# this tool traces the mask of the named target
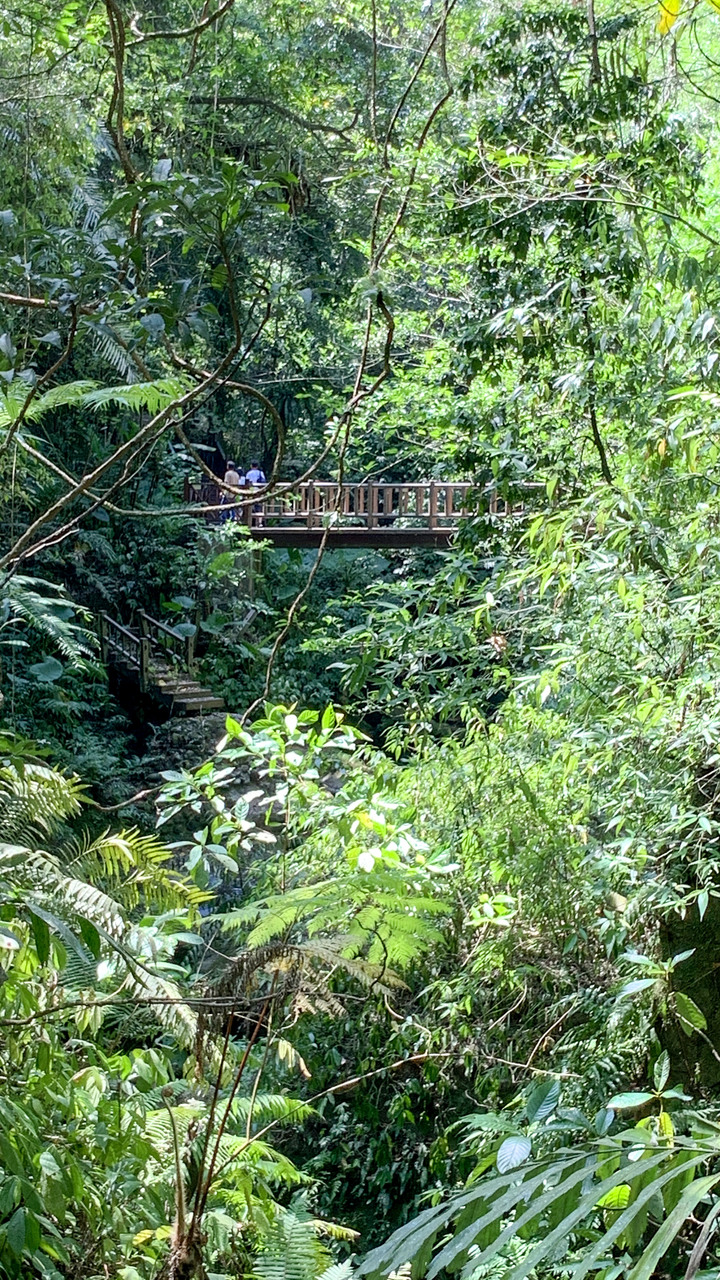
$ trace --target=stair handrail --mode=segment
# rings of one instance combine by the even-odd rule
[[[151,645],[167,654],[169,648],[171,655],[180,660],[190,673],[193,669],[195,657],[195,646],[197,629],[190,635],[181,635],[172,627],[148,614],[143,610],[138,610],[138,616],[142,633],[147,637]],[[168,647],[167,640],[171,642]]]
[[[150,655],[150,640],[145,636],[136,634],[104,611],[99,616],[99,630],[102,660],[106,664],[111,650],[119,654],[138,670],[141,689],[144,691],[147,687]]]

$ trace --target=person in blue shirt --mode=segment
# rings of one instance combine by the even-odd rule
[[[260,465],[257,461],[253,461],[246,474],[247,483],[253,486],[262,485],[266,484],[266,477]],[[262,526],[262,503],[257,503],[253,505],[253,516],[252,523],[257,527]]]
[[[258,462],[253,461],[246,474],[246,478],[248,483],[253,485],[264,484],[266,483],[266,477]]]

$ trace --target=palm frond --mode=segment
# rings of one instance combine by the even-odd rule
[[[529,1243],[517,1259],[506,1258],[504,1273],[508,1280],[524,1280],[550,1257],[557,1267],[574,1247],[574,1233],[587,1242],[571,1267],[576,1280],[582,1280],[618,1243],[633,1248],[646,1234],[649,1208],[658,1224],[629,1274],[629,1280],[648,1280],[702,1199],[720,1183],[720,1170],[698,1178],[697,1169],[707,1161],[717,1163],[717,1144],[678,1138],[658,1149],[643,1128],[598,1143],[563,1150],[543,1160],[534,1160],[505,1173],[488,1174],[469,1189],[427,1210],[396,1231],[385,1244],[367,1254],[357,1274],[377,1280],[412,1263],[414,1277],[425,1275],[432,1280],[444,1271],[459,1271],[465,1280],[493,1261],[519,1237]]]

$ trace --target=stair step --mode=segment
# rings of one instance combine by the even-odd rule
[[[193,698],[175,698],[173,705],[174,710],[182,710],[186,712],[196,712],[214,710],[223,710],[225,707],[224,699],[212,695]]]
[[[156,687],[166,692],[194,691],[203,688],[197,682],[189,681],[153,681]]]
[[[154,649],[147,668],[147,683],[144,692],[149,692],[170,711],[189,714],[225,710],[225,701],[194,679],[185,664],[168,660]],[[140,682],[140,665],[118,647],[111,647],[107,655],[107,663],[116,666],[124,678],[132,678],[136,684]],[[111,625],[113,619],[108,619],[105,626]],[[247,616],[249,621],[253,611]]]

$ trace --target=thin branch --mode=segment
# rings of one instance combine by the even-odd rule
[[[132,163],[124,135],[124,101],[125,95],[124,72],[125,48],[125,31],[123,15],[116,0],[105,0],[107,14],[112,43],[115,72],[114,86],[106,122],[107,127],[115,145],[127,183],[131,185],[136,184],[139,174]]]
[[[690,1256],[685,1274],[684,1280],[693,1280],[701,1266],[707,1249],[711,1233],[720,1212],[720,1200],[718,1200],[709,1211],[704,1221]]]
[[[133,47],[157,40],[178,40],[190,38],[200,34],[214,23],[220,20],[233,6],[235,0],[225,0],[214,13],[204,17],[191,27],[177,30],[164,30],[152,32],[142,32],[133,21],[131,29],[136,38],[128,42],[128,47]]]
[[[32,296],[20,295],[0,291],[0,304],[32,309],[69,310],[73,307],[79,314],[88,315],[93,315],[100,304],[96,302],[95,306],[61,303],[54,299],[44,299]]]
[[[67,360],[71,354],[77,329],[78,318],[77,310],[73,308],[68,339],[66,345],[58,358],[53,364],[37,381],[28,394],[17,416],[8,428],[5,439],[0,446],[0,456],[8,449],[17,431],[21,425],[33,401],[44,386],[62,366]]]
[[[242,1078],[251,1050],[256,1041],[273,997],[278,970],[276,970],[271,991],[263,1006],[240,1062],[225,1108],[218,1130],[204,1188],[198,1184],[198,1194],[188,1234],[191,1238],[200,1225],[212,1183],[222,1138],[231,1112],[231,1108]]]
[[[413,73],[391,116],[386,133],[383,151],[383,166],[388,167],[388,151],[394,129],[401,111],[405,105],[412,90],[425,65],[430,54],[446,27],[447,21],[458,0],[452,0],[446,5],[442,16]]]
[[[268,98],[229,94],[218,94],[217,98],[212,95],[192,94],[189,99],[190,104],[221,106],[257,106],[276,114],[310,132],[320,132],[341,137],[347,142],[346,133],[357,124],[359,112],[355,113],[352,120],[348,124],[341,127],[329,125],[309,120],[292,110]]]

